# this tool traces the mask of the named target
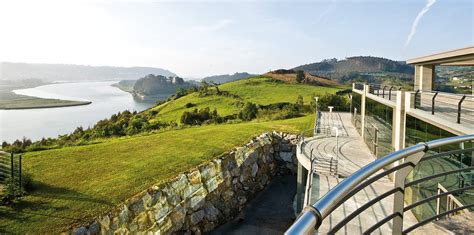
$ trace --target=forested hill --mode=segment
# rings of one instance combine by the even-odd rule
[[[396,79],[396,78],[407,81],[411,81],[414,73],[414,68],[412,65],[408,65],[404,62],[391,60],[386,58],[367,56],[358,56],[354,57],[349,57],[343,60],[331,59],[324,60],[320,62],[303,65],[295,67],[294,70],[302,70],[317,76],[325,77],[343,83],[355,80],[365,80],[369,82],[373,82],[375,81],[380,82],[389,79]]]
[[[241,73],[235,73],[232,75],[228,74],[222,75],[209,76],[202,79],[202,81],[208,82],[212,82],[216,83],[221,84],[225,83],[239,80],[244,79],[255,76],[255,75],[247,73],[248,72],[243,72]]]
[[[100,66],[75,65],[67,64],[38,64],[18,63],[0,62],[0,79],[9,80],[40,79],[44,81],[66,81],[107,80],[116,80],[131,79],[135,80],[150,74],[154,74],[166,76],[176,76],[175,74],[165,69],[149,67],[122,67]]]

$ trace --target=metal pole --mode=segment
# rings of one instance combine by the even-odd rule
[[[414,109],[418,108],[417,107],[417,98],[420,91],[421,90],[417,90],[415,93],[414,100]]]
[[[438,92],[437,90],[432,99],[432,115],[434,115],[435,105],[435,99],[438,94]]]
[[[14,181],[14,166],[13,159],[14,155],[12,151],[11,156],[11,170],[10,168],[11,172],[11,178],[13,184]]]
[[[391,100],[392,89],[395,87],[391,86],[389,90],[389,100]]]
[[[458,110],[457,123],[460,124],[461,112],[461,107],[462,103],[466,97],[466,95],[462,95],[464,96],[462,97],[458,104]]]
[[[335,129],[336,135],[336,161],[338,158],[339,149],[338,146],[338,141],[339,129],[337,127],[333,127],[334,131]]]
[[[22,193],[22,155],[20,155],[19,158],[19,192]]]
[[[384,98],[386,86],[383,87],[382,97]]]

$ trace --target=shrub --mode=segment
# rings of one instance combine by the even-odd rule
[[[213,123],[221,123],[224,119],[218,115],[218,113],[216,109],[215,109],[211,112],[208,106],[206,108],[198,110],[199,109],[194,109],[192,113],[187,111],[182,113],[180,120],[183,125],[197,125]]]
[[[195,104],[191,103],[186,103],[184,107],[186,108],[190,108],[196,106]]]
[[[258,109],[257,105],[250,102],[247,102],[239,113],[238,116],[240,119],[247,121],[254,119],[257,115],[258,111]]]

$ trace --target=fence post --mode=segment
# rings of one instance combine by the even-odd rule
[[[20,155],[19,158],[19,191],[21,195],[22,193],[22,155]]]
[[[11,156],[11,170],[10,168],[11,174],[11,178],[13,184],[14,181],[14,164],[13,160],[14,154],[12,151]]]
[[[438,94],[438,92],[437,90],[432,99],[432,115],[434,115],[435,105],[435,99]]]
[[[460,124],[461,112],[461,107],[462,103],[466,97],[466,95],[462,95],[464,96],[462,97],[458,104],[458,110],[457,123]]]
[[[394,193],[394,201],[393,205],[394,207],[393,212],[398,214],[393,218],[392,235],[401,235],[403,231],[404,206],[404,204],[405,181],[407,177],[413,169],[418,163],[424,155],[426,150],[425,151],[419,152],[412,155],[406,158],[404,162],[408,162],[413,163],[401,169],[396,172],[395,179],[394,188],[400,189]]]
[[[383,93],[382,91],[382,96],[384,99],[385,95],[385,92],[386,86],[383,86],[383,91],[382,89]]]

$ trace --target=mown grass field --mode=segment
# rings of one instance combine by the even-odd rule
[[[237,124],[212,125],[165,131],[147,136],[129,137],[109,140],[98,144],[65,148],[24,154],[24,169],[31,174],[37,187],[31,194],[23,198],[11,207],[0,206],[0,233],[23,233],[27,232],[42,233],[55,233],[63,231],[73,224],[87,220],[114,207],[133,195],[155,184],[187,170],[245,143],[252,137],[264,132],[274,130],[297,133],[302,130],[310,128],[313,124],[314,115],[309,115],[304,117],[270,122],[253,122]]]

